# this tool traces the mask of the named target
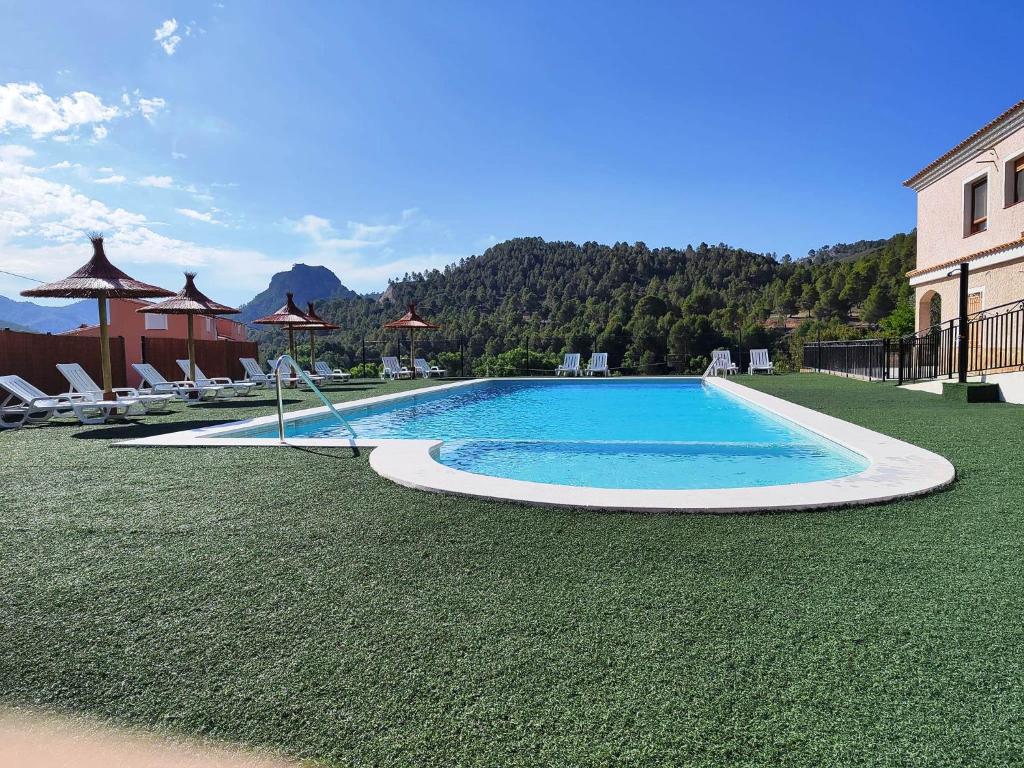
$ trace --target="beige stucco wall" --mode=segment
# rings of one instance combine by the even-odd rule
[[[969,275],[969,293],[980,292],[982,296],[982,309],[988,309],[1024,298],[1024,259],[1019,259],[1014,262],[991,267],[986,269],[972,270]],[[922,301],[930,298],[933,292],[941,296],[941,309],[942,321],[947,321],[958,316],[959,288],[959,277],[953,277],[931,282],[915,287],[916,298],[917,326],[918,331],[929,326],[929,314],[927,308],[922,306]]]
[[[921,269],[954,259],[973,254],[1020,238],[1024,232],[1024,203],[1006,207],[1005,186],[1007,179],[1004,166],[1009,161],[1024,154],[1024,127],[998,143],[991,151],[986,151],[967,161],[918,193],[917,269]],[[965,237],[964,230],[965,200],[964,185],[986,173],[988,174],[988,230]]]

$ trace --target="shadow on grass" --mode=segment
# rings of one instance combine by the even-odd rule
[[[262,408],[276,408],[276,399],[262,399],[258,400],[250,398],[244,398],[242,399],[212,400],[188,406],[191,410],[230,409],[240,409],[257,407]],[[282,401],[285,406],[302,402],[304,401],[298,399],[287,398]]]
[[[95,440],[126,440],[161,435],[174,432],[208,427],[227,424],[235,420],[199,420],[159,422],[134,420],[109,426],[85,430],[73,435],[74,439]]]
[[[342,449],[338,448],[327,450],[319,449],[315,449],[303,446],[288,445],[292,450],[299,451],[315,455],[338,459],[346,457],[343,455],[339,455],[336,451],[343,450],[351,450],[351,458],[357,458],[361,455],[360,450],[357,446],[352,446],[347,449]]]

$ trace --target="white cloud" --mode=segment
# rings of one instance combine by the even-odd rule
[[[370,224],[353,221],[347,222],[344,237],[339,235],[329,220],[314,214],[306,214],[297,221],[286,222],[292,231],[309,237],[321,251],[358,251],[386,245],[393,237],[407,227],[417,214],[416,209],[408,209],[402,212],[402,223],[394,224]]]
[[[93,136],[92,143],[98,143],[107,137],[109,131],[107,127],[103,125],[93,125]]]
[[[172,159],[178,160],[187,158],[187,154],[179,152],[175,151],[172,151],[171,154]]]
[[[100,173],[107,173],[109,174],[114,172],[114,169],[111,167],[101,167],[97,169]]]
[[[137,183],[139,186],[159,188],[164,189],[168,189],[173,187],[173,178],[169,176],[155,176],[152,175],[141,178]]]
[[[161,97],[145,98],[140,97],[137,102],[139,111],[146,120],[152,123],[155,116],[166,108],[166,100]]]
[[[212,224],[221,224],[224,223],[214,218],[213,212],[202,212],[187,208],[178,208],[175,209],[177,213],[188,218],[199,221]]]
[[[50,136],[58,140],[68,140],[66,132],[83,125],[106,123],[121,114],[117,107],[104,104],[101,98],[87,91],[80,91],[55,99],[46,94],[37,83],[24,83],[8,83],[0,86],[0,131],[8,131],[13,128],[24,128],[30,130],[35,137]]]
[[[201,269],[212,287],[219,284],[232,300],[243,300],[265,287],[270,274],[290,268],[291,259],[274,259],[259,251],[241,248],[219,248],[169,237],[154,231],[155,224],[142,215],[122,208],[113,208],[76,190],[72,186],[41,177],[27,164],[34,155],[33,149],[18,145],[0,145],[0,268],[48,281],[63,276],[83,263],[90,254],[85,232],[102,230],[107,238],[107,251],[118,264],[137,277],[159,283],[166,277],[166,284],[175,285],[181,268]],[[23,286],[2,282],[0,289],[13,294]]]
[[[126,177],[122,175],[112,175],[107,177],[95,179],[93,183],[108,185],[118,185],[123,183],[126,181]]]
[[[79,167],[79,163],[74,163],[74,164],[67,160],[65,160],[52,164],[47,169],[56,170],[62,170],[69,169],[73,167]],[[108,169],[108,172],[112,170],[113,169]],[[100,168],[101,172],[104,170]]]
[[[164,21],[154,32],[153,40],[157,42],[168,56],[172,56],[175,52],[182,39],[179,35],[175,34],[178,27],[178,23],[175,17]]]

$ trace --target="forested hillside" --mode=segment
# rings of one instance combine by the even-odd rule
[[[490,247],[486,252],[440,270],[408,275],[390,284],[384,301],[362,298],[330,300],[322,305],[320,313],[343,329],[323,336],[319,344],[325,359],[348,367],[360,361],[363,338],[395,340],[395,333],[381,330],[383,323],[400,315],[406,302],[416,302],[422,314],[443,326],[443,331],[422,334],[422,350],[451,364],[460,339],[473,366],[525,365],[526,336],[532,353],[529,367],[546,367],[561,351],[607,351],[613,367],[656,372],[670,363],[676,370],[701,371],[714,347],[727,346],[735,350],[768,346],[781,361],[806,333],[822,334],[822,338],[905,332],[913,323],[905,272],[914,266],[915,234],[899,234],[888,240],[837,246],[829,253],[815,251],[805,260],[780,259],[723,245],[650,249],[644,243],[605,245],[595,243],[547,242],[538,238],[519,238]],[[379,360],[381,347],[370,344],[366,359]],[[280,331],[270,331],[267,339],[284,345]]]

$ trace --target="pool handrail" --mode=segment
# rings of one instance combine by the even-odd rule
[[[286,362],[290,364],[293,370],[319,398],[349,433],[352,439],[358,439],[355,431],[344,417],[314,383],[312,379],[296,362],[290,355],[285,354],[278,358],[274,371],[274,375],[276,383],[278,427],[279,431],[279,439],[281,443],[285,443],[285,430],[282,385],[282,370],[285,366],[280,363]]]

